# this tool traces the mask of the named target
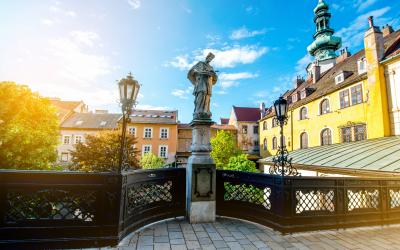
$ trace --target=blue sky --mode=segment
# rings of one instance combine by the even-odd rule
[[[26,0],[0,1],[0,31],[2,35],[0,42],[0,81],[6,80],[28,85],[45,96],[56,96],[66,100],[84,100],[92,109],[100,108],[119,113],[116,81],[131,71],[134,76],[142,85],[140,92],[138,108],[166,108],[179,110],[179,121],[190,122],[193,108],[192,84],[186,78],[187,70],[194,61],[201,59],[211,50],[216,56],[213,65],[219,72],[219,80],[214,89],[212,100],[212,109],[214,120],[219,122],[219,117],[228,117],[232,106],[259,106],[260,100],[269,103],[293,85],[292,80],[298,74],[305,74],[305,67],[311,59],[307,54],[306,47],[311,43],[314,31],[313,10],[318,0],[257,1],[231,0],[222,1],[208,0],[197,1],[177,0],[122,0],[106,1],[92,0],[82,1]],[[367,17],[373,14],[377,25],[392,24],[396,30],[399,26],[400,2],[391,0],[326,0],[330,5],[332,14],[331,25],[352,53],[362,48],[363,33],[367,27]]]

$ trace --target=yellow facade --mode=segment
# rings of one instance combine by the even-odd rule
[[[366,76],[363,76],[356,71],[352,74],[359,74],[362,80],[355,81],[331,92],[327,89],[326,94],[310,101],[298,107],[290,108],[288,112],[288,121],[284,128],[285,144],[289,151],[296,150],[301,148],[301,135],[303,132],[307,133],[308,147],[320,146],[322,143],[321,133],[323,129],[328,128],[331,133],[331,142],[332,144],[345,142],[342,128],[358,124],[365,125],[366,132],[364,139],[372,139],[391,135],[386,83],[383,66],[380,62],[384,53],[384,39],[381,32],[375,27],[371,27],[365,34],[364,41],[366,65]],[[280,127],[272,127],[272,123],[273,117],[268,115],[259,121],[260,131],[260,153],[262,157],[272,156],[276,154],[277,150],[273,148],[273,138],[277,137],[277,146],[279,146],[280,131]],[[355,105],[351,103],[349,107],[341,108],[340,103],[340,92],[349,88],[350,97],[351,99],[351,88],[360,84],[362,87],[362,102]],[[325,114],[321,114],[320,109],[320,104],[325,99],[329,100],[330,110]],[[300,111],[303,107],[307,108],[308,117],[305,119],[300,119]],[[265,148],[264,142],[265,138],[267,143]]]
[[[308,136],[308,147],[312,147],[321,145],[321,131],[326,128],[331,129],[332,139],[332,143],[341,143],[340,132],[340,128],[352,124],[367,124],[367,109],[368,105],[366,101],[367,99],[365,88],[366,88],[366,81],[364,80],[353,84],[294,109],[288,111],[288,121],[284,128],[284,134],[286,146],[289,151],[296,150],[301,148],[301,141],[300,136],[304,131]],[[275,136],[279,147],[280,129],[278,126],[272,128],[272,121],[273,117],[271,117],[260,120],[260,148],[261,156],[264,157],[276,154],[276,149],[273,149],[272,144],[273,139]],[[359,104],[340,109],[340,101],[339,92],[347,89],[360,84],[362,85],[363,95],[363,102]],[[330,107],[331,112],[320,115],[320,104],[325,99],[329,99]],[[303,106],[307,108],[308,118],[300,121],[300,111]],[[267,139],[267,150],[263,146],[264,139]],[[367,126],[367,139],[370,133],[368,123]],[[263,129],[264,120],[266,121],[267,129]]]

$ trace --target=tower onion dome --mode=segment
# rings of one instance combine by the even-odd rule
[[[319,0],[318,4],[314,10],[315,17],[314,18],[314,22],[316,26],[316,32],[313,36],[314,40],[312,44],[307,47],[308,52],[313,56],[319,61],[336,58],[336,52],[341,46],[341,37],[333,36],[334,30],[330,28],[329,23],[331,16],[329,12],[329,7],[323,0]]]

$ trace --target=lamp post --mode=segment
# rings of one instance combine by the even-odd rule
[[[291,161],[292,159],[288,157],[289,154],[284,141],[283,131],[283,127],[287,122],[288,116],[287,118],[288,105],[287,101],[281,96],[279,99],[274,102],[274,107],[276,118],[279,124],[280,128],[280,145],[278,148],[277,154],[273,157],[272,162],[273,160],[274,165],[270,167],[269,173],[271,174],[285,176],[298,176],[299,174],[296,168],[293,167]]]
[[[136,103],[136,99],[140,88],[138,81],[134,80],[131,73],[129,73],[126,78],[122,78],[118,83],[120,98],[120,102],[122,110],[122,132],[121,136],[119,160],[118,172],[120,173],[124,170],[128,170],[129,166],[126,161],[126,152],[125,148],[126,138],[126,129],[127,123],[130,118],[130,116],[133,107]]]

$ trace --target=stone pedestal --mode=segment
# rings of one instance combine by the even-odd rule
[[[209,119],[205,119],[203,120],[194,120],[191,124],[193,129],[191,150],[192,154],[189,158],[186,172],[187,216],[190,223],[206,223],[215,221],[216,207],[215,199],[216,185],[216,168],[212,158],[210,156],[211,147],[210,142],[210,126],[214,123]]]

